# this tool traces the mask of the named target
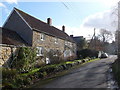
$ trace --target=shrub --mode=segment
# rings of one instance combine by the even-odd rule
[[[119,87],[120,85],[120,68],[119,70],[120,66],[119,67],[120,64],[119,59],[117,59],[112,65],[113,72],[116,80],[117,80]]]
[[[15,61],[14,59],[11,65],[11,68],[16,68],[18,70],[23,72],[24,71],[30,70],[30,69],[34,68],[34,63],[36,59],[36,49],[28,47],[20,47],[18,53],[17,57],[16,55],[15,58],[16,56]]]
[[[87,49],[83,49],[79,51],[77,51],[77,58],[80,59],[87,58],[88,57],[93,58],[91,57],[96,57],[97,59],[98,55],[98,51]]]
[[[59,64],[59,63],[64,61],[62,55],[62,53],[58,50],[50,50],[47,54],[47,55],[50,60],[50,64]]]
[[[16,69],[14,69],[2,68],[2,78],[5,79],[12,79],[16,77],[18,73]]]
[[[73,55],[65,58],[66,61],[74,61],[76,59],[76,55],[74,53]]]
[[[16,78],[19,76],[17,70],[15,69],[2,68],[2,86],[4,87],[11,88],[16,87],[15,82],[16,82]]]

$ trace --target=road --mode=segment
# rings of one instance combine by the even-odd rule
[[[110,64],[114,62],[114,60],[118,57],[114,56],[109,56],[109,58],[107,58],[91,62],[87,63],[76,69],[75,69],[64,76],[56,79],[56,80],[53,81],[43,86],[42,88],[107,88],[107,76],[108,70],[110,66]]]

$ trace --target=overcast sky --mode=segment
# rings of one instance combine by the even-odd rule
[[[118,0],[2,0],[0,3],[0,19],[3,19],[1,20],[0,21],[0,26],[2,26],[5,21],[14,7],[15,7],[37,18],[45,22],[48,17],[52,18],[52,25],[57,27],[57,28],[61,29],[62,25],[65,25],[66,27],[66,33],[70,34],[69,35],[73,34],[75,36],[81,36],[88,37],[93,35],[93,31],[95,27],[96,29],[97,34],[101,28],[106,29],[112,31],[112,32],[116,30],[117,25],[114,22],[116,18],[115,18],[116,16],[112,14],[113,11],[115,7],[115,5],[117,5]]]

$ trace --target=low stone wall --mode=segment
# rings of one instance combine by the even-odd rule
[[[11,59],[14,54],[17,48],[13,46],[4,45],[0,45],[0,66],[4,65],[5,64],[9,61],[10,57]]]

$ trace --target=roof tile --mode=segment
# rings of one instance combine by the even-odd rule
[[[19,13],[30,26],[33,30],[37,30],[37,31],[45,33],[56,37],[64,39],[69,41],[74,42],[74,41],[69,35],[64,32],[53,26],[51,26],[44,22],[26,13],[16,8],[14,8],[16,12],[17,11]]]

